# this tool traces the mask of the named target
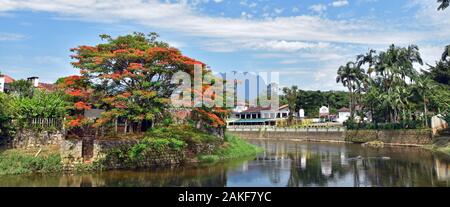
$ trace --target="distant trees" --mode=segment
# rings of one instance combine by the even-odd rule
[[[348,107],[349,101],[349,95],[347,92],[339,91],[310,91],[298,89],[296,95],[291,95],[291,101],[288,101],[288,95],[284,94],[280,96],[280,104],[289,104],[291,108],[295,108],[295,111],[290,109],[292,113],[297,111],[301,109],[305,109],[305,115],[309,117],[318,117],[319,113],[319,108],[322,106],[330,106],[330,113],[336,113],[340,109],[344,107]],[[295,97],[296,99],[294,107],[291,107],[292,97]],[[284,88],[283,91],[284,91],[290,88]],[[298,86],[292,86],[297,87]]]

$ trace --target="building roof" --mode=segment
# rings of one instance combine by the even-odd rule
[[[0,76],[0,77],[4,77],[5,79],[5,83],[11,83],[15,81],[16,80],[11,77],[7,75],[3,75],[5,74],[1,75]]]
[[[240,120],[230,121],[233,123],[265,123],[267,121],[276,121],[273,119],[238,119]]]
[[[345,107],[342,108],[337,111],[340,112],[350,112],[350,109],[349,109]]]
[[[270,106],[266,107],[259,106],[255,107],[250,107],[246,110],[241,113],[255,113],[265,110],[270,110],[273,108]],[[280,107],[279,106],[278,110],[282,110],[283,109],[288,108],[289,105],[284,105]]]
[[[56,89],[56,85],[55,84],[43,83],[39,83],[38,88],[41,89],[42,89],[50,91],[54,91]]]
[[[283,105],[279,107],[279,110],[281,110],[289,107],[289,105],[287,104],[285,105]]]
[[[269,110],[272,108],[270,107],[263,107],[260,106],[256,107],[250,107],[246,110],[241,113],[254,113],[259,112],[263,110]]]

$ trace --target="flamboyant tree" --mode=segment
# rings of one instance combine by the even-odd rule
[[[158,35],[154,33],[147,35],[140,33],[134,33],[129,35],[113,38],[107,35],[99,35],[106,43],[93,46],[80,46],[70,50],[76,54],[70,56],[77,61],[72,63],[74,67],[79,69],[81,76],[74,76],[66,79],[65,84],[68,94],[80,99],[74,105],[75,110],[85,110],[93,107],[105,110],[93,126],[101,126],[120,118],[124,119],[126,125],[130,126],[131,131],[135,128],[139,130],[143,123],[157,123],[171,114],[168,112],[171,95],[178,85],[170,82],[175,73],[182,71],[194,76],[194,65],[200,65],[204,74],[208,73],[203,63],[183,55],[178,49],[171,47],[166,43],[157,40]],[[214,126],[224,126],[221,110],[201,108],[193,109]],[[72,86],[71,83],[75,77],[84,83],[84,87]],[[71,123],[75,125],[80,123],[83,118],[80,113]],[[208,84],[206,84],[201,92],[206,91]]]

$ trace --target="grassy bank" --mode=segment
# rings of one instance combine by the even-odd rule
[[[53,154],[41,156],[36,156],[25,153],[18,151],[13,150],[11,151],[5,151],[0,154],[0,175],[28,174],[31,173],[45,173],[58,172],[62,170],[61,159],[59,154]]]
[[[220,161],[246,157],[254,156],[264,151],[263,149],[251,144],[240,138],[234,135],[225,135],[225,140],[224,144],[217,149],[210,155],[202,155],[198,156],[198,161],[205,163],[211,163]]]
[[[450,137],[441,137],[443,138],[438,138],[432,145],[428,145],[424,147],[435,152],[438,152],[446,154],[450,156]]]

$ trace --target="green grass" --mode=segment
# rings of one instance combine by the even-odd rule
[[[254,156],[264,151],[263,149],[254,145],[253,145],[238,137],[233,135],[225,135],[225,143],[219,148],[212,153],[212,155],[201,155],[196,158],[201,162],[206,163],[210,163],[217,162],[223,160],[227,160],[246,157]]]
[[[446,154],[450,156],[450,137],[442,137],[435,140],[435,141],[432,145],[428,145],[424,147],[435,152],[438,152]]]
[[[62,167],[60,155],[56,154],[52,154],[47,156],[41,156],[35,157],[31,155],[28,155],[15,152],[10,153],[0,153],[0,175],[28,174],[31,173],[44,173],[57,172],[61,171]]]

